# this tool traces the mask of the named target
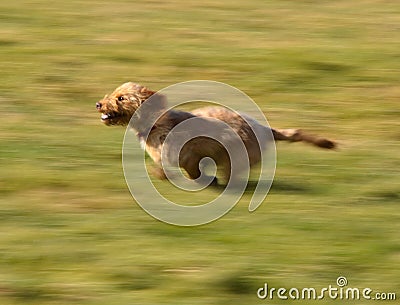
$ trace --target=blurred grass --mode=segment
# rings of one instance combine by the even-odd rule
[[[189,3],[181,0],[165,1],[28,1],[0,2],[0,103],[1,107],[0,144],[0,304],[259,304],[255,290],[266,282],[275,287],[327,287],[340,275],[346,275],[351,287],[370,287],[375,290],[400,293],[399,139],[400,51],[400,2],[379,0],[331,1],[206,1]],[[278,144],[278,166],[274,185],[264,204],[253,214],[247,212],[248,193],[240,204],[221,220],[202,227],[184,228],[169,226],[154,220],[133,203],[124,181],[121,163],[123,129],[102,127],[94,107],[95,102],[122,82],[132,79],[156,90],[177,82],[194,79],[209,79],[228,83],[242,90],[252,97],[266,114],[273,127],[299,127],[337,139],[342,146],[337,153],[322,151],[300,144]],[[161,181],[158,185],[167,192],[169,185]],[[329,304],[334,301],[324,300],[319,302]]]

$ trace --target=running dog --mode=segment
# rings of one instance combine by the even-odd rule
[[[270,140],[294,142],[303,141],[324,149],[332,149],[336,148],[336,143],[328,139],[308,134],[299,129],[280,129],[270,128],[259,123],[254,119],[245,114],[241,114],[219,106],[212,106],[199,108],[189,112],[172,109],[167,110],[166,97],[143,86],[132,82],[128,82],[115,89],[111,94],[107,95],[95,105],[101,116],[101,121],[107,125],[120,125],[125,126],[131,124],[145,150],[155,163],[152,174],[161,180],[166,178],[161,162],[163,149],[177,155],[179,167],[183,168],[187,173],[190,179],[196,180],[202,175],[199,166],[200,160],[206,157],[212,158],[218,167],[222,169],[224,180],[227,181],[237,174],[231,171],[232,166],[229,154],[225,146],[214,139],[204,136],[196,137],[184,144],[180,151],[175,151],[171,144],[167,147],[163,147],[165,140],[173,128],[184,121],[195,118],[199,120],[195,127],[206,130],[221,131],[225,130],[228,125],[238,136],[227,139],[232,147],[237,146],[239,138],[243,143],[248,155],[248,163],[251,167],[261,160],[261,152]],[[213,184],[218,184],[218,180],[214,177]]]

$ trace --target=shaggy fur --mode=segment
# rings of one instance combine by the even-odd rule
[[[101,121],[107,125],[128,125],[132,117],[140,107],[140,118],[133,127],[139,139],[156,165],[151,173],[161,179],[165,178],[165,174],[162,169],[161,162],[161,156],[162,146],[166,137],[175,126],[184,121],[191,118],[201,118],[205,125],[215,124],[215,128],[223,128],[218,125],[218,121],[225,122],[239,135],[247,151],[249,158],[249,162],[251,166],[259,162],[261,157],[261,150],[265,147],[266,143],[260,143],[253,131],[268,134],[268,127],[262,125],[246,115],[237,113],[222,107],[209,107],[199,108],[191,112],[172,110],[165,111],[166,107],[166,97],[135,83],[130,82],[122,85],[109,95],[106,95],[103,99],[96,103],[96,108],[101,114]],[[184,144],[179,154],[179,166],[185,169],[191,179],[200,178],[199,161],[205,157],[211,157],[216,163],[218,167],[223,169],[224,176],[227,182],[235,173],[231,173],[230,160],[225,148],[217,141],[204,137],[199,137]],[[307,134],[299,129],[271,129],[274,140],[294,142],[303,141],[322,148],[331,149],[335,148],[335,143],[327,139]],[[146,122],[159,117],[154,126],[146,126]],[[151,103],[151,107],[142,107],[150,104],[145,103],[148,98]],[[233,139],[231,145],[235,144]],[[148,135],[146,140],[144,135]]]

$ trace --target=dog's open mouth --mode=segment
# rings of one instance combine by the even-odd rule
[[[124,125],[128,123],[130,118],[126,117],[126,115],[122,113],[114,112],[109,112],[107,113],[102,113],[101,116],[101,120],[104,124],[109,125]]]
[[[101,120],[104,121],[106,121],[118,118],[121,116],[115,113],[103,113],[101,116]]]

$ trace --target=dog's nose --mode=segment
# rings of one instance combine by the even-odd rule
[[[96,104],[96,108],[99,109],[102,107],[102,104],[98,102]]]

